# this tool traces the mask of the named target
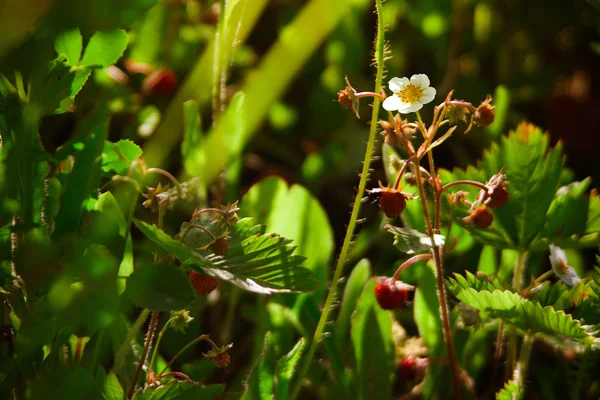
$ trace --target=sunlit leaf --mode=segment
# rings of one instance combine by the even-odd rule
[[[524,398],[525,392],[524,388],[516,383],[514,380],[509,380],[505,385],[503,389],[496,393],[496,400],[521,400]]]
[[[192,250],[154,226],[139,220],[133,220],[137,227],[150,239],[184,263],[203,273],[211,275],[247,290],[258,293],[269,294],[277,292],[309,291],[314,289],[315,282],[311,277],[312,271],[299,266],[304,262],[304,257],[293,255],[294,247],[290,245],[291,241],[273,234],[262,234],[260,226],[253,225],[251,219],[243,219],[230,228],[230,246],[226,256],[218,256],[209,251],[202,253]]]
[[[430,238],[426,235],[410,228],[398,227],[388,224],[386,224],[386,229],[395,236],[394,245],[401,251],[410,254],[419,253],[431,249],[433,245]],[[444,246],[445,238],[441,235],[436,234],[434,238],[437,246]]]
[[[113,173],[126,176],[133,162],[142,155],[142,151],[140,147],[130,140],[123,139],[115,143],[107,141],[105,142],[102,156],[102,170],[106,173]]]

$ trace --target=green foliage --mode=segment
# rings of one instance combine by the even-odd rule
[[[352,319],[351,334],[358,377],[358,389],[356,399],[390,398],[393,370],[394,353],[392,342],[392,320],[389,312],[382,310],[377,304],[374,293],[375,280],[371,279],[364,288],[357,304],[356,312]]]
[[[510,248],[544,250],[550,242],[565,248],[591,246],[596,245],[600,239],[600,232],[591,230],[588,223],[588,215],[593,212],[590,198],[586,193],[590,180],[572,183],[564,187],[558,187],[563,164],[562,147],[560,143],[554,148],[549,148],[549,137],[538,128],[527,124],[521,124],[516,130],[492,145],[476,168],[469,168],[464,171],[456,169],[451,173],[441,171],[443,182],[459,179],[470,179],[481,181],[488,179],[502,169],[506,175],[510,197],[507,205],[494,211],[494,224],[486,230],[466,225],[467,230],[485,243],[500,248]],[[460,188],[474,196],[478,191],[466,186]]]
[[[425,267],[422,272],[418,282],[417,289],[414,300],[414,318],[420,335],[431,352],[436,355],[442,353],[444,346],[442,329],[442,325],[439,312],[439,301],[436,291],[437,286],[434,272],[430,267]]]
[[[174,380],[164,385],[154,388],[148,388],[134,398],[138,400],[210,400],[218,398],[224,391],[224,385],[212,385],[204,386],[192,382],[178,381]]]
[[[451,279],[448,288],[457,298],[469,306],[478,310],[484,311],[494,317],[499,318],[513,325],[522,330],[534,333],[548,333],[560,335],[589,344],[595,343],[595,338],[579,324],[581,323],[562,311],[557,311],[550,306],[544,307],[538,303],[525,299],[518,294],[507,291],[495,290],[491,292],[486,290],[478,290],[461,284]]]
[[[126,176],[133,162],[142,155],[142,151],[140,147],[130,140],[121,140],[115,143],[105,141],[102,156],[102,171],[105,173],[112,173]]]
[[[291,241],[273,234],[264,234],[264,227],[253,225],[251,219],[242,219],[232,227],[230,232],[231,240],[228,253],[224,256],[216,256],[209,251],[198,247],[190,247],[174,239],[156,227],[139,220],[133,221],[146,237],[177,258],[183,263],[201,272],[227,281],[241,288],[258,293],[269,294],[277,292],[308,291],[314,289],[314,281],[309,277],[313,274],[309,270],[300,266],[305,257],[292,255],[294,247],[290,246]]]
[[[126,293],[134,304],[140,307],[158,311],[172,311],[185,309],[194,296],[194,291],[188,278],[184,272],[170,264],[161,264],[158,263],[147,266],[138,268],[128,277],[127,282]]]
[[[427,235],[409,228],[398,227],[387,224],[386,229],[395,236],[394,244],[399,250],[405,253],[410,254],[420,253],[433,247],[431,240]],[[434,238],[437,245],[443,245],[445,240],[443,236],[437,234]]]
[[[520,400],[524,398],[525,391],[522,386],[518,385],[515,381],[511,380],[505,384],[503,389],[499,391],[496,395],[496,400]]]

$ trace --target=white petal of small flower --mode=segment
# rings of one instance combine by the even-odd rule
[[[386,98],[383,103],[383,108],[388,111],[395,111],[399,109],[403,103],[402,102],[398,96],[394,95]]]
[[[436,92],[435,88],[431,87],[426,87],[428,88],[424,89],[423,94],[420,100],[421,104],[426,104],[430,102],[435,98]]]
[[[430,81],[426,74],[415,74],[410,78],[410,82],[414,85],[422,88],[426,88],[430,86]]]
[[[393,92],[397,92],[401,90],[407,85],[409,84],[409,82],[408,78],[399,78],[395,77],[390,80],[388,84],[388,88]]]
[[[554,272],[566,285],[573,286],[580,282],[582,280],[578,276],[575,270],[567,264],[567,258],[564,250],[550,243],[550,261]]]
[[[406,114],[418,111],[426,104],[432,101],[436,94],[436,90],[430,86],[430,79],[424,74],[415,74],[409,79],[405,77],[401,78],[394,77],[389,81],[388,86],[393,93],[393,95],[386,98],[383,103],[383,107],[388,111],[398,111],[399,113]]]
[[[415,103],[411,103],[409,108],[405,110],[397,110],[401,113],[402,113],[406,114],[415,112],[420,110],[423,106],[424,105],[420,102],[413,102]],[[409,104],[409,103],[405,103],[405,104]]]

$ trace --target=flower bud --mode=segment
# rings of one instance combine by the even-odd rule
[[[493,220],[493,215],[487,206],[483,205],[472,210],[469,216],[463,219],[465,223],[471,224],[471,223],[478,227],[483,229],[487,228],[492,224]]]
[[[384,138],[385,143],[392,146],[400,146],[401,144],[400,139],[396,133],[394,127],[390,122],[381,120],[379,123],[383,130],[382,130],[380,134],[385,137]]]

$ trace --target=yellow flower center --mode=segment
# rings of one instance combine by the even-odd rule
[[[409,83],[404,89],[400,91],[395,93],[404,103],[414,103],[420,100],[423,94],[424,89],[418,86],[416,86],[411,83]]]

